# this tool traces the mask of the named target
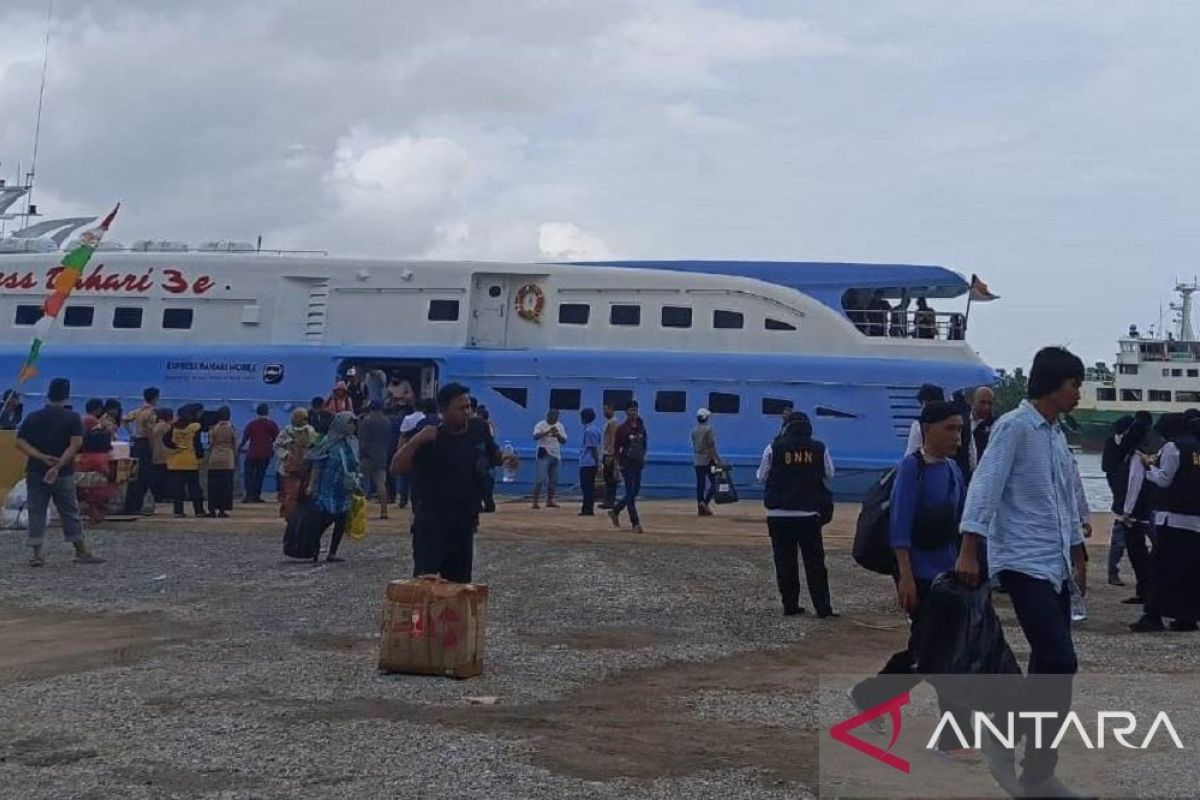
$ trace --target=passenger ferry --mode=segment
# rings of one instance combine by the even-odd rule
[[[837,461],[837,494],[854,497],[902,456],[907,430],[918,412],[916,390],[927,381],[952,389],[991,383],[995,374],[966,342],[964,314],[925,314],[918,333],[912,312],[900,308],[873,320],[866,300],[946,302],[969,292],[962,275],[934,266],[716,261],[564,263],[498,263],[360,260],[260,252],[249,246],[218,244],[195,250],[171,243],[141,242],[128,249],[104,248],[96,252],[42,352],[38,376],[25,385],[26,409],[36,407],[49,377],[67,376],[78,404],[89,396],[114,397],[136,407],[143,386],[159,385],[166,407],[189,402],[231,406],[238,425],[251,419],[255,405],[264,401],[282,425],[291,409],[328,394],[336,377],[352,366],[402,375],[425,397],[450,380],[465,383],[493,415],[499,443],[511,442],[522,461],[517,487],[528,486],[534,473],[532,428],[551,406],[561,411],[571,441],[564,448],[563,476],[573,476],[580,431],[578,410],[637,399],[648,427],[647,494],[686,496],[694,485],[689,437],[699,407],[711,409],[721,453],[751,494],[754,470],[788,406],[807,412]],[[0,257],[0,368],[16,376],[61,254],[11,246]]]
[[[1196,282],[1179,284],[1174,288],[1180,299],[1170,307],[1178,314],[1176,329],[1165,336],[1142,334],[1136,325],[1131,325],[1126,336],[1119,339],[1116,361],[1112,368],[1102,362],[1088,370],[1081,394],[1081,403],[1070,417],[1086,449],[1101,449],[1116,419],[1143,409],[1155,415],[1200,407],[1200,343],[1197,339],[1192,319],[1193,296],[1200,288]]]

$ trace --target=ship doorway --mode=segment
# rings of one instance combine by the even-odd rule
[[[469,335],[469,345],[473,347],[486,348],[502,348],[507,346],[507,330],[510,313],[510,298],[511,288],[509,276],[498,274],[476,274],[473,279],[472,304]]]
[[[352,368],[366,380],[369,372],[381,370],[386,378],[384,385],[385,397],[385,406],[394,405],[407,399],[408,389],[411,389],[412,399],[418,405],[422,399],[435,399],[439,388],[438,367],[436,361],[424,359],[387,359],[354,358],[342,360],[338,367],[338,378],[345,377]]]

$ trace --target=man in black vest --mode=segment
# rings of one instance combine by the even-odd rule
[[[1196,578],[1200,571],[1200,441],[1189,419],[1182,414],[1163,414],[1158,423],[1158,431],[1166,442],[1156,459],[1141,455],[1146,468],[1146,480],[1159,488],[1152,501],[1156,511],[1157,534],[1152,555],[1152,581],[1143,616],[1130,627],[1136,633],[1163,631],[1163,617],[1173,618],[1170,629],[1176,631],[1196,631],[1200,612],[1200,593]]]
[[[812,426],[806,414],[794,411],[783,430],[766,449],[758,473],[758,480],[765,484],[768,530],[771,538],[777,581],[786,617],[805,613],[799,602],[800,589],[798,552],[803,557],[806,580],[817,615],[822,619],[838,616],[832,611],[821,529],[832,517],[832,496],[828,486],[834,475],[833,462],[824,444],[812,438]]]

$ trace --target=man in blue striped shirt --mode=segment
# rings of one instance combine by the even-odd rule
[[[975,587],[980,581],[979,554],[986,539],[990,573],[1009,594],[1018,622],[1031,647],[1028,675],[1062,675],[1060,680],[1033,679],[1021,710],[1052,711],[1064,716],[1071,706],[1072,676],[1077,670],[1077,659],[1071,635],[1071,579],[1085,590],[1086,568],[1083,546],[1083,522],[1076,493],[1076,468],[1058,418],[1077,406],[1085,368],[1079,358],[1063,348],[1049,347],[1036,353],[1028,380],[1028,398],[994,425],[988,447],[970,483],[961,525],[963,540],[955,571],[964,584]],[[1026,747],[1020,786],[1016,787],[1012,753],[988,753],[993,774],[1005,789],[1017,788],[1032,797],[1077,797],[1054,776],[1058,755],[1049,745],[1035,749],[1031,726],[1025,733]]]

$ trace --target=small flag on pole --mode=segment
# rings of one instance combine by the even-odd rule
[[[987,284],[976,275],[972,275],[970,287],[970,299],[975,302],[987,302],[1000,299],[998,295],[993,294],[989,289]]]
[[[38,374],[36,366],[43,346],[59,314],[81,277],[86,264],[109,228],[119,208],[119,203],[101,222],[98,226],[82,234],[79,245],[64,256],[60,265],[60,270],[55,280],[52,293],[45,300],[42,307],[43,315],[34,328],[34,336],[29,353],[19,372],[17,383],[21,384]]]

